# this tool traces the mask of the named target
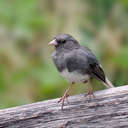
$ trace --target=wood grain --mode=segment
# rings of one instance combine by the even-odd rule
[[[60,99],[55,99],[31,104],[8,109],[0,110],[0,127],[3,128],[124,128],[128,128],[128,85],[127,85],[119,87],[95,92],[95,96],[97,97],[91,100],[88,100],[86,96],[86,99],[83,94],[78,95],[69,97],[70,104],[65,104],[63,112],[61,109],[61,105],[56,102]]]

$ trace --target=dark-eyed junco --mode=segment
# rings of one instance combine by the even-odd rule
[[[104,73],[104,72],[95,55],[86,47],[81,46],[76,39],[74,39],[71,35],[67,34],[59,34],[61,35],[57,35],[49,44],[54,45],[55,47],[55,51],[52,55],[53,60],[58,70],[65,79],[72,83],[71,85],[75,83],[86,83],[91,78],[95,78],[103,82],[107,88],[111,88],[114,87],[111,83],[107,78]],[[65,91],[64,95],[60,100],[59,102],[62,102],[62,108],[63,110],[64,101],[69,95],[69,91],[71,87],[70,85],[69,88]],[[93,95],[93,90],[90,86],[88,94],[91,95]]]

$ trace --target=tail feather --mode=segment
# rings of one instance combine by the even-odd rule
[[[105,82],[104,83],[107,88],[113,88],[115,86],[107,79],[109,78],[105,77]]]

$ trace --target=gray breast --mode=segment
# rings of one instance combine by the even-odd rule
[[[57,54],[59,53],[55,52],[52,54],[52,57],[53,61],[57,68],[59,72],[62,72],[66,67],[66,65],[63,53]]]

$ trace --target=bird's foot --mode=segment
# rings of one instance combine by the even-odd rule
[[[59,104],[61,101],[62,105],[61,108],[63,111],[63,108],[65,100],[68,102],[66,103],[69,103],[68,100],[70,88],[70,86],[65,92],[63,96],[62,96],[58,102]]]
[[[94,98],[95,98],[95,94],[94,96],[93,90],[89,90],[89,92],[83,96],[87,97],[89,100],[90,100]]]
[[[58,102],[58,103],[62,102],[66,100],[67,102],[68,103],[69,103],[68,98],[69,94],[62,96]]]
[[[63,111],[63,108],[65,100],[68,102],[66,103],[69,103],[68,98],[69,94],[64,94],[64,96],[62,96],[58,102],[59,104],[61,101],[62,105],[61,108]]]

